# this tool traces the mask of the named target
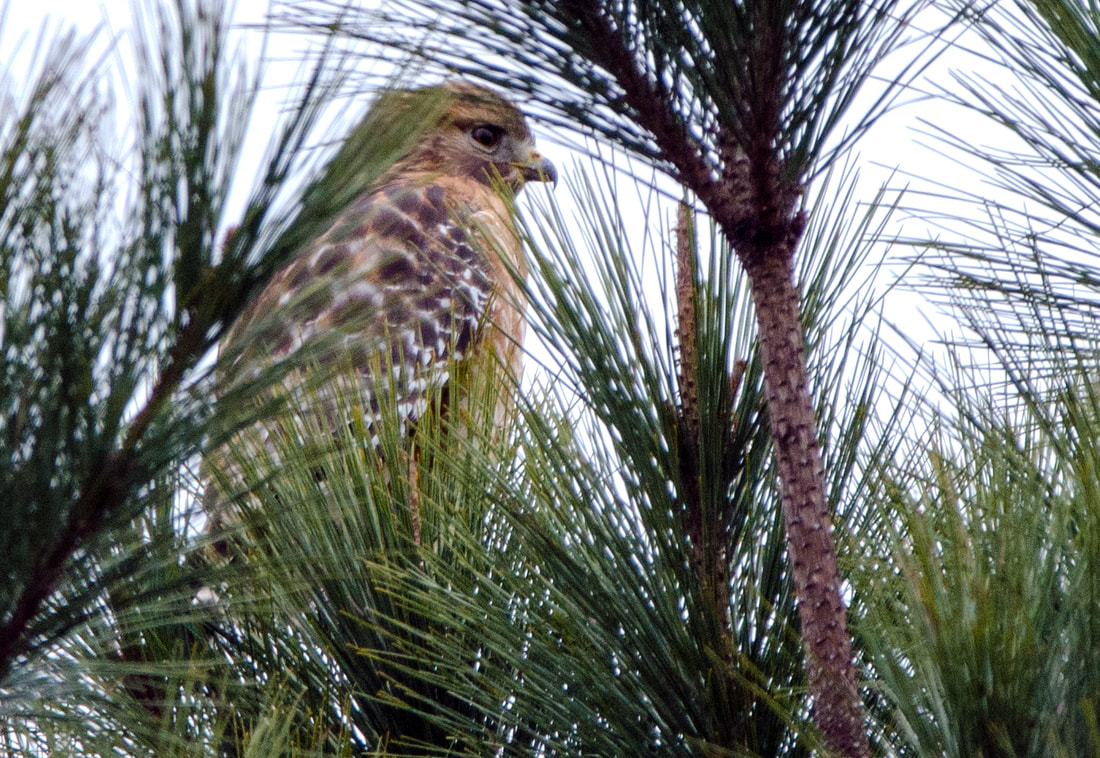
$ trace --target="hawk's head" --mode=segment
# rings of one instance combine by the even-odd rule
[[[557,181],[557,171],[553,164],[536,151],[533,138],[523,115],[516,106],[493,90],[464,81],[453,81],[445,84],[416,90],[410,96],[431,98],[439,103],[439,117],[434,125],[426,127],[411,152],[400,160],[397,165],[404,174],[417,173],[465,177],[487,184],[502,180],[516,192],[528,181]]]

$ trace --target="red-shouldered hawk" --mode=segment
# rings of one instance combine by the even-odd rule
[[[557,181],[555,166],[537,153],[525,117],[512,103],[488,88],[457,81],[407,94],[441,98],[440,119],[423,130],[413,147],[343,212],[320,238],[304,247],[269,283],[234,326],[225,342],[238,345],[237,363],[286,358],[313,339],[339,336],[334,347],[351,356],[370,407],[361,408],[375,444],[384,401],[395,405],[403,433],[421,417],[429,401],[425,390],[446,384],[451,366],[487,349],[519,376],[525,321],[517,278],[526,270],[508,194],[518,192],[527,181]],[[247,377],[248,365],[232,365],[227,372]]]

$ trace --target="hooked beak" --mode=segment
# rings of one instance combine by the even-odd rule
[[[558,180],[558,173],[556,168],[553,163],[549,160],[540,156],[537,152],[532,152],[530,158],[527,162],[517,165],[524,180],[529,181],[552,182],[555,188]]]

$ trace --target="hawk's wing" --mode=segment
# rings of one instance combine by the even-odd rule
[[[482,254],[473,246],[443,187],[436,185],[393,184],[363,196],[339,217],[327,233],[279,271],[234,327],[227,342],[239,346],[230,372],[237,375],[253,373],[262,362],[288,358],[315,341],[320,350],[303,352],[311,362],[350,358],[362,378],[360,397],[369,399],[370,407],[363,408],[369,426],[378,419],[382,402],[394,403],[402,426],[415,421],[425,412],[427,387],[445,384],[452,361],[465,358],[485,320],[492,287],[492,274]]]

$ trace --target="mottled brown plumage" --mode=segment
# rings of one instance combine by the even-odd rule
[[[511,211],[511,197],[528,181],[556,180],[555,168],[535,151],[532,137],[521,111],[496,92],[464,82],[453,82],[380,101],[401,110],[402,98],[432,96],[442,100],[438,121],[422,131],[411,150],[342,213],[319,239],[307,245],[275,276],[229,332],[226,374],[233,381],[252,376],[274,360],[291,358],[314,340],[324,340],[322,352],[308,352],[311,361],[346,360],[355,367],[363,422],[377,446],[380,422],[395,417],[405,435],[429,407],[430,391],[447,387],[454,366],[481,355],[492,357],[476,365],[520,374],[524,322],[522,296],[515,277],[525,274],[524,259]],[[348,421],[333,393],[320,414],[328,423]]]
[[[321,238],[304,248],[270,283],[233,329],[229,341],[247,338],[249,324],[261,317],[267,320],[271,356],[282,359],[312,339],[351,326],[337,346],[349,351],[376,403],[392,392],[402,419],[414,422],[424,412],[424,388],[446,383],[448,365],[490,344],[518,377],[524,322],[515,276],[526,272],[519,241],[508,207],[507,189],[517,193],[526,181],[555,179],[554,166],[537,154],[524,117],[514,105],[492,91],[464,82],[453,82],[441,87],[446,97],[439,124],[424,131],[415,146],[344,212]],[[271,315],[283,311],[289,317],[271,333]],[[309,288],[309,308],[290,307]],[[378,363],[391,369],[379,377]],[[436,87],[416,94],[439,92]]]

